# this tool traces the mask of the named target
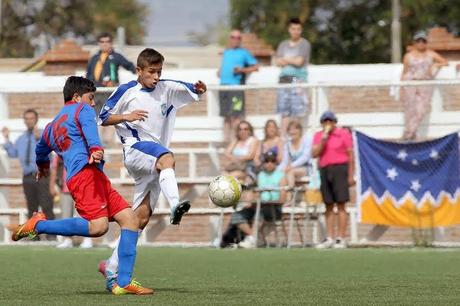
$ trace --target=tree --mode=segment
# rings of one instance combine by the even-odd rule
[[[262,0],[231,0],[231,22],[232,26],[255,33],[275,48],[281,40],[287,38],[287,23],[290,17],[299,17],[304,23],[304,35],[312,44],[312,62],[317,64],[328,63],[362,63],[391,62],[391,1],[387,0],[280,0],[276,1]],[[427,29],[436,25],[445,26],[454,33],[458,33],[460,26],[460,6],[452,4],[451,0],[401,0],[402,10],[401,14],[403,46],[409,43],[414,32],[421,29]]]
[[[146,8],[134,0],[108,0],[102,1],[68,0],[3,0],[1,10],[0,57],[29,57],[34,55],[34,51],[38,44],[45,42],[49,49],[58,39],[71,37],[84,40],[93,40],[96,34],[101,31],[115,32],[118,26],[124,26],[126,30],[128,43],[141,43],[143,36],[143,25],[146,15]]]

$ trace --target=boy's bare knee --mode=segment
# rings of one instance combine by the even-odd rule
[[[145,209],[141,209],[143,210],[136,210],[136,215],[138,219],[140,229],[144,229],[145,227],[148,223],[150,219],[151,214],[149,213],[151,212]]]
[[[93,223],[90,223],[90,235],[93,237],[98,237],[102,236],[107,233],[108,229],[109,229],[108,222],[97,222]]]
[[[157,170],[161,171],[162,170],[169,168],[174,168],[175,166],[175,162],[174,157],[172,153],[168,153],[163,155],[157,160],[157,161],[155,166]]]

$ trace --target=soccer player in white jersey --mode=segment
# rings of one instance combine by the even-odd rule
[[[161,190],[169,203],[171,208],[170,224],[179,224],[183,214],[189,210],[190,206],[189,201],[180,201],[177,183],[174,170],[175,161],[172,153],[168,148],[175,120],[176,110],[194,101],[198,101],[200,95],[206,92],[206,85],[199,80],[194,84],[178,81],[160,79],[164,58],[160,53],[153,49],[147,48],[140,53],[137,60],[137,71],[138,79],[119,86],[115,92],[111,95],[103,107],[99,116],[99,123],[104,126],[114,125],[123,147],[124,163],[129,173],[135,179],[135,189],[132,207],[140,221],[140,231],[146,226],[155,208]],[[110,290],[116,276],[119,262],[116,248],[111,257],[99,264],[99,270],[106,278],[107,289]]]

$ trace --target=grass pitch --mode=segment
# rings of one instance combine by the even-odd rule
[[[244,305],[460,305],[459,281],[460,277],[460,250],[414,249],[358,249],[336,250],[290,249],[227,250],[164,248],[139,248],[135,275],[144,285],[154,287],[157,292],[152,296],[114,296],[104,291],[103,279],[96,270],[98,262],[110,254],[108,249],[81,250],[77,249],[61,250],[50,247],[21,246],[11,247],[2,246],[0,250],[0,305]]]

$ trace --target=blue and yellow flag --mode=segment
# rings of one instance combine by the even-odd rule
[[[425,228],[460,224],[460,177],[459,142],[457,132],[435,140],[416,143],[397,143],[378,140],[355,131],[355,150],[357,181],[357,201],[361,223],[409,227]]]

